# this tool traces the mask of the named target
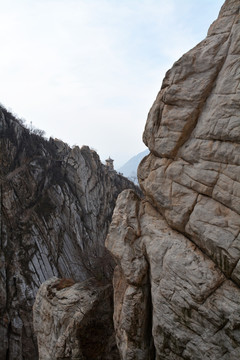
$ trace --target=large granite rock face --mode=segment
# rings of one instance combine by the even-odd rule
[[[36,340],[33,334],[32,321],[32,307],[36,293],[41,283],[54,276],[72,278],[76,281],[81,281],[93,276],[102,282],[110,275],[112,263],[104,247],[104,242],[111,219],[117,196],[123,189],[135,187],[132,183],[114,171],[110,171],[101,163],[97,154],[86,146],[71,148],[61,141],[53,140],[47,141],[36,133],[31,133],[7,111],[0,108],[0,165],[1,195],[0,285],[0,359],[17,360],[25,359],[33,360],[38,358]]]
[[[119,350],[123,360],[138,359],[187,359],[236,360],[240,358],[240,134],[240,0],[227,0],[220,11],[219,17],[210,27],[207,38],[177,61],[166,75],[159,93],[149,113],[143,137],[145,144],[150,148],[150,155],[143,159],[138,169],[138,177],[145,198],[141,201],[133,191],[124,191],[118,199],[106,244],[118,263],[114,278],[114,322]]]

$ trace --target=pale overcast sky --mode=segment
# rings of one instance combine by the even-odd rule
[[[72,145],[88,145],[96,150],[103,161],[110,155],[115,161],[115,168],[121,167],[129,158],[146,149],[141,139],[148,112],[160,88],[165,73],[180,56],[194,46],[205,37],[209,26],[216,18],[224,0],[7,0],[0,0],[0,42],[1,46],[0,67],[0,102],[18,116],[46,132],[47,136],[57,137]]]

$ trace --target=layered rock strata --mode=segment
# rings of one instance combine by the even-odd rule
[[[176,62],[163,81],[162,87],[149,113],[143,137],[145,144],[150,148],[150,154],[141,163],[138,169],[138,177],[144,196],[143,201],[132,191],[124,191],[118,199],[106,244],[118,263],[114,278],[114,321],[118,345],[122,359],[159,359],[163,360],[186,359],[236,360],[240,358],[240,150],[240,0],[226,0],[216,21],[211,25],[206,39]]]
[[[1,199],[0,280],[0,358],[9,360],[38,359],[36,342],[32,326],[32,307],[36,293],[41,283],[54,276],[71,278],[78,282],[93,276],[103,283],[111,274],[112,262],[104,247],[104,242],[108,229],[117,196],[123,189],[134,187],[132,183],[114,171],[110,171],[101,163],[97,153],[86,146],[71,148],[61,141],[51,139],[47,141],[39,135],[40,131],[31,132],[7,111],[0,108],[0,161]]]

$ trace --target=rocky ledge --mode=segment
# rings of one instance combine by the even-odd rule
[[[52,278],[47,281],[40,287],[34,305],[34,328],[38,339],[39,353],[39,360],[67,359],[110,360],[120,360],[118,349],[116,345],[112,317],[113,310],[112,295],[112,285],[101,286],[94,278],[79,283],[75,283],[68,279],[62,279]]]

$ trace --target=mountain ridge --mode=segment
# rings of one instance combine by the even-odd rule
[[[137,169],[140,162],[143,158],[149,154],[149,150],[147,149],[143,151],[132,157],[123,165],[117,170],[118,172],[123,174],[123,175],[136,183],[138,183],[137,176]]]

